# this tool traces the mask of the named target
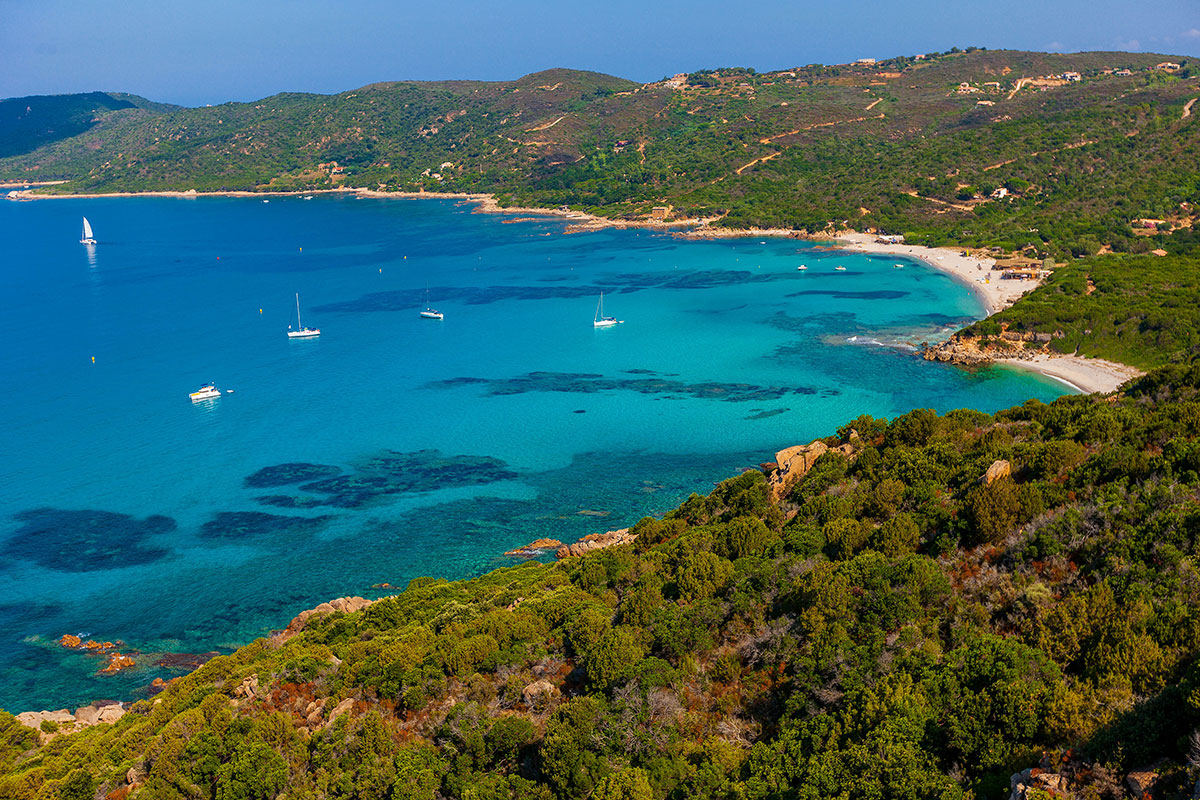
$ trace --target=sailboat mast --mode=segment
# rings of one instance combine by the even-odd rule
[[[300,309],[298,299],[298,293],[294,296],[296,297],[297,319],[297,325],[299,331],[303,329],[300,318]]]

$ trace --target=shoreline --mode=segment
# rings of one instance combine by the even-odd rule
[[[1000,366],[1036,372],[1066,384],[1083,394],[1102,393],[1111,393],[1128,380],[1145,375],[1145,371],[1128,365],[1097,358],[1088,358],[1076,355],[1059,355],[1039,354],[1029,359],[1006,358],[996,359],[993,363]]]
[[[857,233],[844,233],[837,236],[837,241],[844,243],[847,251],[874,254],[899,255],[915,258],[963,283],[981,299],[986,311],[986,316],[990,316],[1013,305],[1018,299],[1038,286],[1041,282],[990,280],[994,259],[964,254],[963,250],[949,247],[935,248],[918,245],[876,243],[873,235]],[[990,279],[981,281],[980,276]]]
[[[438,199],[464,201],[477,205],[476,212],[554,217],[568,221],[567,234],[611,228],[654,230],[693,240],[762,237],[799,239],[809,241],[832,241],[845,251],[871,254],[904,256],[916,259],[962,283],[979,298],[988,317],[1013,305],[1023,296],[1037,287],[1041,282],[990,279],[995,259],[967,254],[960,248],[934,248],[921,245],[877,243],[874,235],[849,231],[815,235],[789,229],[713,228],[710,219],[686,219],[673,221],[615,220],[580,211],[522,206],[501,206],[495,194],[484,193],[409,191],[382,191],[359,187],[338,187],[327,189],[287,191],[236,191],[202,192],[196,190],[100,193],[61,195],[33,194],[31,189],[12,192],[8,197],[23,201],[46,199],[99,199],[115,197],[168,197],[172,198],[233,197],[238,198],[337,194],[384,199]],[[1082,393],[1110,392],[1129,379],[1146,373],[1129,365],[1077,356],[1041,354],[1030,359],[996,358],[991,363],[1029,370],[1061,382]],[[60,182],[26,183],[22,186],[49,185]]]

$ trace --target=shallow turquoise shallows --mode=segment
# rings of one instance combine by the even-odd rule
[[[0,706],[16,711],[136,697],[153,678],[179,672],[154,663],[165,654],[227,650],[281,626],[303,609],[342,595],[378,596],[420,574],[460,578],[514,562],[502,553],[543,535],[567,541],[659,514],[782,448],[828,434],[858,415],[891,416],[917,407],[995,410],[1035,397],[1048,401],[1068,389],[1030,374],[1002,369],[969,372],[917,359],[905,345],[935,337],[983,312],[969,289],[918,262],[823,251],[789,240],[684,241],[661,233],[611,230],[567,236],[561,220],[515,221],[444,200],[387,200],[321,197],[0,201],[0,603]],[[103,661],[54,644],[65,633],[122,642],[139,656],[139,669],[111,677],[94,675]],[[288,340],[298,292],[303,323],[322,329],[317,340]],[[211,380],[222,397],[193,405],[187,395]],[[592,328],[601,290],[606,311],[624,324]],[[97,247],[78,244],[84,214],[96,229]],[[443,312],[442,322],[418,317],[427,304]]]

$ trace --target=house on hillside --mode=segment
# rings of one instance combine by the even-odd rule
[[[1157,70],[1171,72],[1179,71],[1181,68],[1180,64],[1172,62],[1161,62],[1153,68]]]
[[[1114,72],[1114,75],[1123,77],[1127,77],[1132,75],[1132,71],[1128,69],[1121,69]]]
[[[1009,190],[1005,187],[999,187],[992,192],[990,196],[994,199],[1002,199],[1008,196]]]
[[[1062,74],[1061,78],[1069,83],[1080,82],[1082,79],[1082,75],[1077,72],[1070,71]]]
[[[867,66],[871,66],[877,63],[876,59],[872,58],[860,58],[853,62],[854,65]]]

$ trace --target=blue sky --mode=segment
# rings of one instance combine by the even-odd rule
[[[877,58],[970,46],[1061,51],[1138,50],[1200,56],[1200,0],[1009,0],[888,0],[769,0],[561,1],[517,0],[414,2],[407,0],[191,0],[119,0],[110,4],[69,0],[0,0],[0,97],[97,90],[134,92],[153,99],[190,105],[254,99],[281,91],[335,92],[382,80],[459,78],[508,79],[557,65],[596,70],[644,81],[707,67],[736,65],[765,70],[816,62],[837,63],[868,56]]]

